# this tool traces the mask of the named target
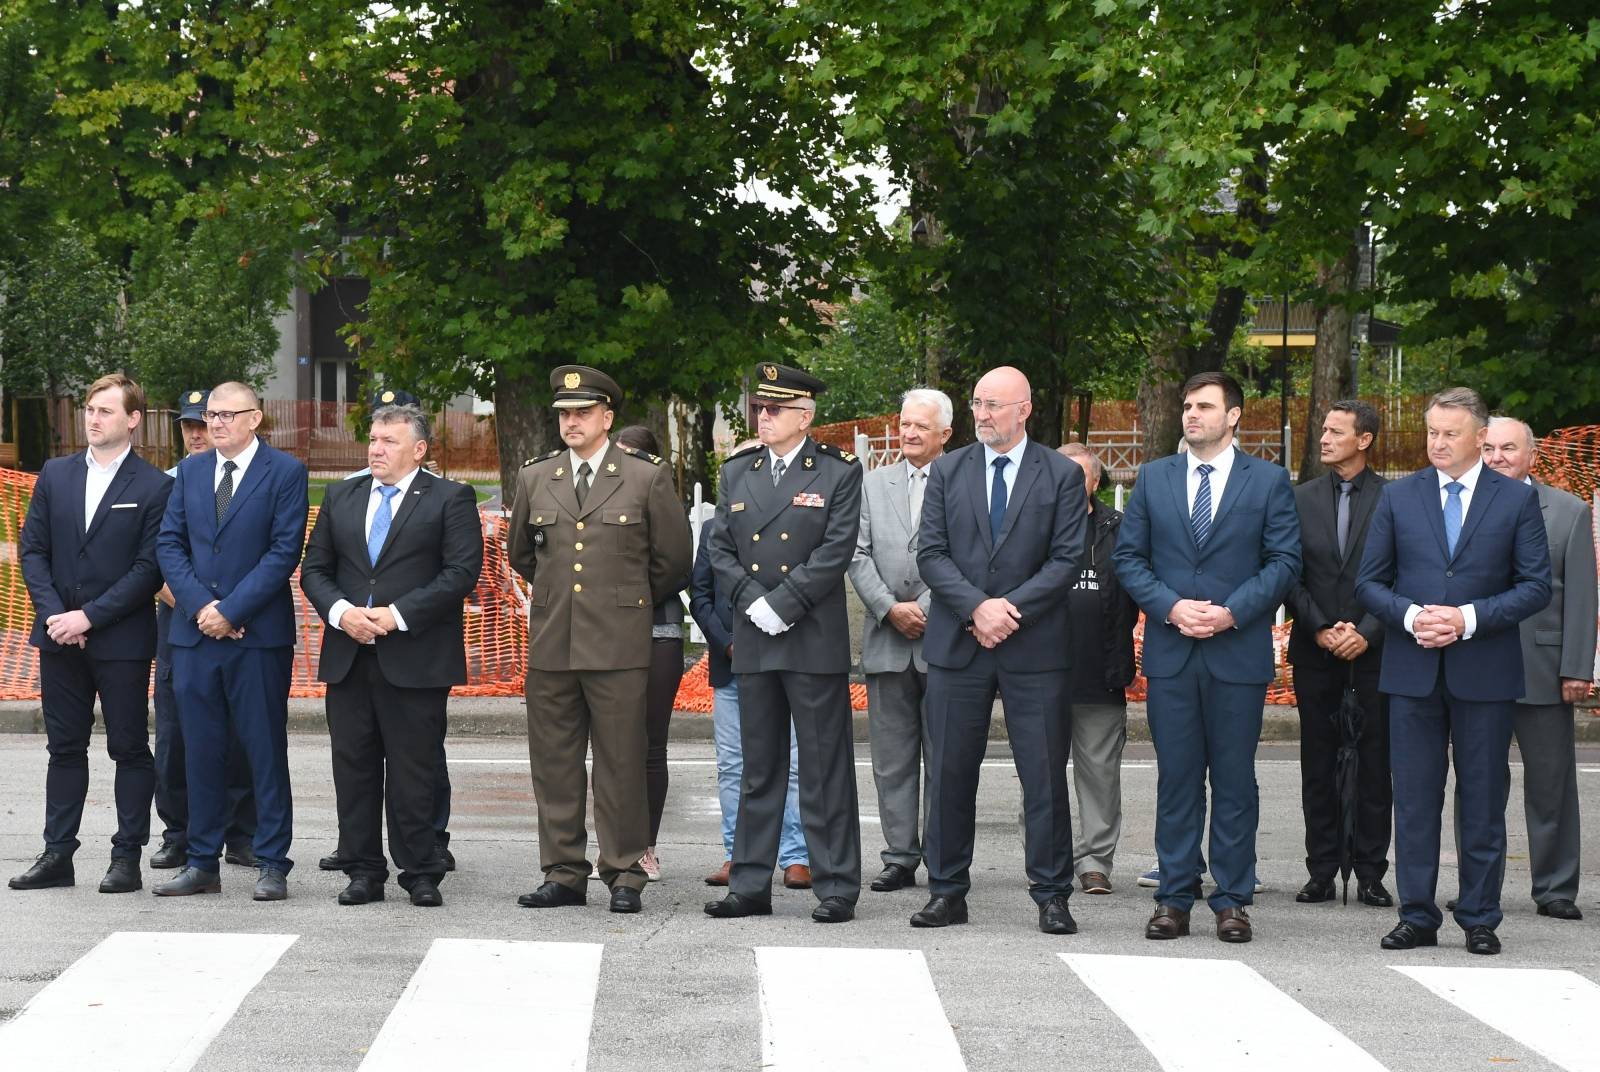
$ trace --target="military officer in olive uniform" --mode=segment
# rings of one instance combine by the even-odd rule
[[[800,370],[764,362],[754,370],[749,409],[762,444],[731,456],[722,468],[717,513],[708,547],[718,590],[729,592],[734,615],[733,669],[738,684],[744,768],[728,895],[705,906],[707,914],[720,918],[771,914],[771,876],[776,862],[788,778],[791,714],[798,739],[800,809],[818,904],[811,916],[820,924],[852,920],[860,889],[860,837],[848,675],[851,659],[844,581],[858,533],[863,473],[854,456],[807,436],[824,383]]]
[[[609,376],[593,368],[571,365],[556,368],[550,377],[564,447],[525,464],[519,476],[508,541],[509,564],[530,584],[529,661],[526,689],[531,774],[537,804],[543,885],[518,899],[523,907],[545,908],[584,904],[591,866],[587,858],[585,754],[593,744],[593,786],[599,875],[611,890],[611,912],[638,912],[646,877],[638,862],[649,840],[645,786],[645,701],[654,605],[685,587],[693,559],[687,518],[662,459],[610,442],[607,434],[624,393]]]

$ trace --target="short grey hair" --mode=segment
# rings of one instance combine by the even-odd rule
[[[385,405],[373,412],[371,420],[373,424],[407,423],[416,441],[431,442],[431,431],[429,418],[420,407],[410,404],[401,405]]]
[[[1488,410],[1480,395],[1473,389],[1465,387],[1451,387],[1434,394],[1429,400],[1424,413],[1436,407],[1464,409],[1471,414],[1479,427],[1486,427],[1489,420]]]
[[[953,422],[954,412],[953,403],[949,396],[941,390],[929,388],[914,388],[904,393],[901,400],[901,410],[908,404],[928,406],[935,410],[939,428],[950,428]]]
[[[1520,428],[1526,445],[1530,452],[1537,451],[1537,441],[1531,426],[1521,420],[1510,417],[1497,415],[1489,417],[1488,426],[1493,427],[1508,425],[1514,425]]]
[[[1098,489],[1103,477],[1103,465],[1093,451],[1083,444],[1078,442],[1069,442],[1057,448],[1059,453],[1076,461],[1091,473],[1094,485]]]

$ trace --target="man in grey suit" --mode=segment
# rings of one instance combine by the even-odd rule
[[[883,870],[870,886],[875,892],[888,892],[914,885],[923,854],[919,835],[922,767],[927,748],[923,701],[928,669],[920,649],[932,595],[916,569],[917,534],[929,469],[950,437],[954,405],[943,391],[916,388],[903,396],[899,424],[902,461],[870,471],[864,479],[860,531],[848,576],[865,606],[862,664],[867,680],[871,753],[885,848],[881,854]]]
[[[1536,490],[1550,551],[1553,595],[1548,606],[1519,623],[1526,690],[1515,706],[1513,727],[1524,766],[1524,791],[1533,897],[1539,915],[1568,920],[1583,918],[1576,903],[1580,869],[1580,827],[1574,743],[1574,703],[1587,697],[1594,677],[1597,615],[1596,559],[1590,507],[1571,494],[1532,480],[1529,475],[1537,453],[1530,426],[1514,418],[1493,417],[1483,447],[1485,465],[1512,479],[1532,484]]]

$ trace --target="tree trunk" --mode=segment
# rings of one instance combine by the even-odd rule
[[[537,457],[558,445],[556,425],[550,409],[540,402],[546,375],[541,369],[517,376],[502,367],[496,367],[495,420],[503,505],[509,513],[516,490],[518,474],[525,461]]]
[[[1358,252],[1353,244],[1337,261],[1317,265],[1316,279],[1319,297],[1316,307],[1316,334],[1307,418],[1304,424],[1302,453],[1299,469],[1299,481],[1304,482],[1326,472],[1320,460],[1320,439],[1322,423],[1332,403],[1340,397],[1347,382],[1353,313],[1345,299],[1354,283]]]
[[[1181,326],[1173,324],[1166,327],[1153,339],[1146,374],[1141,378],[1137,392],[1138,416],[1141,432],[1141,461],[1150,461],[1173,453],[1177,448],[1181,433],[1181,384],[1186,375],[1186,349],[1183,344]]]

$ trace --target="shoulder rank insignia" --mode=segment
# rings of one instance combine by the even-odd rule
[[[522,463],[524,468],[537,462],[548,460],[557,457],[565,452],[561,449],[556,449],[550,451],[545,454],[529,458]]]
[[[821,454],[833,455],[848,463],[856,462],[857,458],[853,453],[828,443],[818,442],[816,446],[817,452]]]
[[[659,465],[664,461],[661,457],[628,445],[619,443],[615,444],[623,453],[649,462],[654,465]],[[615,472],[615,464],[608,463],[607,472]]]
[[[764,449],[764,446],[758,442],[751,445],[729,456],[728,460],[730,461],[736,458],[740,458]]]

